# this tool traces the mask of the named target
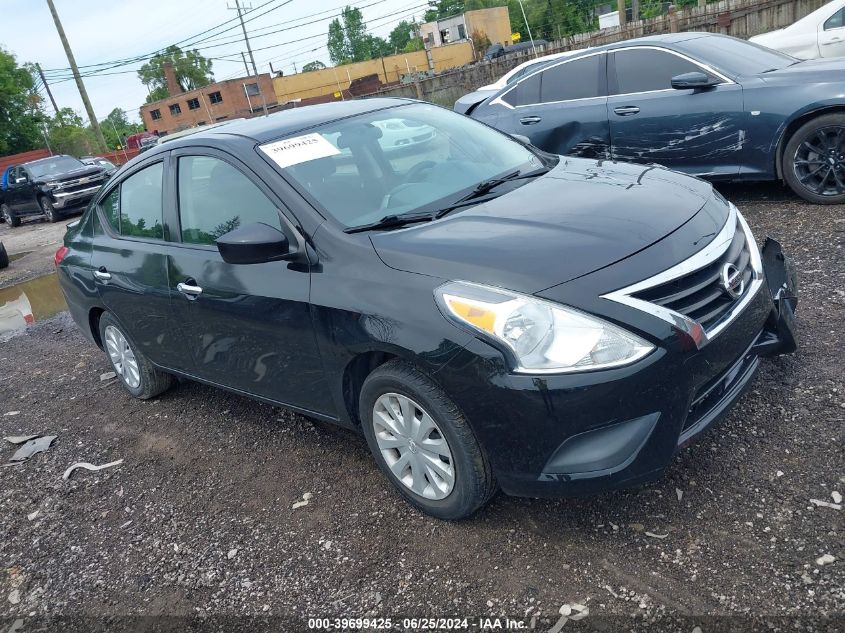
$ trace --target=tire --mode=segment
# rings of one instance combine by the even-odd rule
[[[4,269],[8,267],[9,263],[9,260],[7,252],[2,242],[0,242],[0,269]]]
[[[61,217],[60,215],[53,206],[47,197],[41,197],[39,203],[44,214],[45,218],[48,222],[53,223],[57,222]]]
[[[142,400],[150,399],[162,393],[171,387],[173,383],[173,376],[159,370],[152,365],[128,336],[122,327],[107,311],[100,316],[99,327],[100,339],[115,372],[123,385],[132,396]],[[122,350],[121,337],[128,347],[128,351]],[[123,352],[117,361],[112,351],[117,349],[116,354]],[[135,361],[133,369],[131,358]]]
[[[489,502],[497,488],[490,465],[463,414],[440,387],[411,365],[395,359],[379,367],[369,375],[362,386],[359,401],[362,429],[379,468],[408,502],[425,513],[440,519],[455,520],[466,518]],[[396,421],[397,417],[388,418],[384,404],[393,403],[394,412],[403,409],[401,397],[415,410],[411,418],[422,420],[426,413],[435,426],[422,436],[413,433]],[[391,459],[395,469],[404,463],[405,484],[391,469],[387,459]],[[392,428],[407,431],[407,435],[388,432],[387,419],[394,424]],[[424,468],[422,464],[431,465],[436,459],[437,468]],[[433,452],[424,448],[425,444],[439,448]],[[451,486],[448,481],[448,471],[452,476]],[[447,473],[446,479],[439,476],[441,472]],[[381,414],[374,411],[378,404]]]
[[[796,194],[808,201],[817,204],[845,204],[845,114],[834,113],[817,117],[802,125],[790,138],[784,150],[783,163],[783,176],[785,181]]]
[[[21,223],[21,219],[13,213],[8,205],[4,203],[5,204],[0,205],[0,212],[3,216],[7,224],[11,227],[19,227]]]

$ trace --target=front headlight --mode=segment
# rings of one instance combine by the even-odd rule
[[[55,181],[51,181],[53,182],[46,182],[45,185],[47,188],[54,189],[58,189],[62,187],[63,183]]]
[[[603,320],[562,305],[496,288],[463,282],[450,282],[434,290],[436,299],[447,317],[484,334],[505,345],[513,355],[516,362],[515,371],[523,373],[558,373],[586,371],[627,365],[649,354],[656,347],[641,338]]]

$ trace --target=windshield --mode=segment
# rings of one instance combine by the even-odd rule
[[[336,220],[345,227],[356,227],[377,221],[383,217],[439,208],[472,190],[482,182],[518,170],[535,170],[544,166],[535,154],[513,139],[478,122],[436,106],[424,104],[411,104],[335,121],[312,129],[306,134],[263,145],[262,151],[284,168],[285,174],[291,178]]]
[[[737,76],[746,76],[759,74],[766,71],[777,70],[791,65],[797,62],[795,58],[750,42],[729,37],[702,37],[681,42],[679,46],[694,57],[728,73]]]
[[[25,165],[27,169],[35,179],[51,175],[64,173],[86,167],[82,162],[74,158],[67,156],[59,156],[47,159]]]

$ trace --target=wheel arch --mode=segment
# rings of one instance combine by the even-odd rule
[[[392,351],[380,350],[369,350],[358,354],[349,361],[344,368],[342,379],[342,394],[346,414],[355,427],[359,427],[361,423],[359,408],[359,395],[364,382],[369,375],[379,367],[392,360],[403,357]]]
[[[100,335],[99,327],[100,319],[105,310],[102,307],[96,306],[89,310],[88,321],[92,337],[95,343],[102,349],[104,348]]]
[[[778,179],[783,180],[783,166],[785,150],[789,141],[796,131],[802,126],[813,119],[827,114],[838,113],[845,113],[845,103],[838,103],[814,107],[810,110],[802,113],[790,120],[781,134],[778,142],[776,154],[776,174]]]

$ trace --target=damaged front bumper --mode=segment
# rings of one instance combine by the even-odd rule
[[[677,452],[724,416],[752,382],[761,358],[795,351],[796,278],[794,268],[777,242],[768,238],[760,252],[766,281],[736,320],[700,350],[682,352],[668,343],[632,366],[609,371],[535,377],[508,374],[491,376],[487,384],[452,392],[459,407],[464,411],[492,461],[497,479],[505,493],[523,496],[570,496],[599,493],[643,483],[660,477]],[[446,384],[452,383],[451,371],[459,366],[462,376],[453,380],[466,382],[466,375],[482,376],[489,371],[489,358],[450,364],[437,375]],[[484,356],[480,344],[476,343],[474,353]]]
[[[779,243],[771,238],[767,238],[761,251],[766,283],[773,303],[773,308],[763,332],[754,348],[759,356],[770,356],[794,352],[798,348],[795,336],[795,312],[797,308],[797,277],[793,261],[785,256]]]

